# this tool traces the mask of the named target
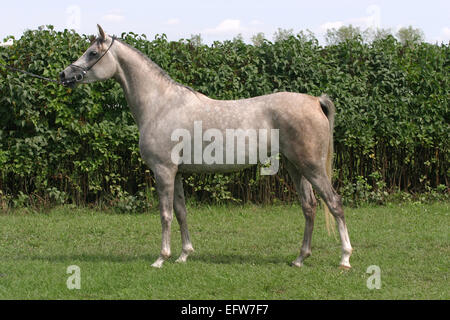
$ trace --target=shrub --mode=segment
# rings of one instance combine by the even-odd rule
[[[448,105],[450,56],[448,44],[415,43],[404,46],[391,36],[369,43],[354,39],[323,47],[312,37],[292,36],[273,43],[265,41],[255,46],[237,40],[220,42],[207,46],[187,40],[169,42],[163,34],[148,42],[145,36],[130,32],[122,34],[124,41],[142,51],[169,73],[176,80],[216,99],[234,99],[251,97],[284,90],[317,95],[327,93],[336,104],[337,112],[335,135],[335,185],[350,205],[365,201],[384,202],[387,196],[384,192],[399,190],[416,193],[444,187],[448,190],[450,117]],[[26,204],[25,195],[33,195],[61,203],[96,203],[111,196],[111,190],[121,188],[124,207],[138,210],[141,206],[135,198],[139,191],[154,189],[154,180],[139,156],[138,131],[119,85],[111,81],[82,86],[73,90],[0,69],[0,187],[2,203],[14,201]],[[65,67],[77,59],[89,45],[89,36],[69,31],[57,32],[50,26],[44,29],[27,31],[12,47],[0,49],[0,61],[48,77],[55,77]],[[259,176],[257,167],[234,174],[186,177],[186,192],[188,197],[203,201],[219,201],[238,200],[259,202],[292,201],[296,198],[292,184],[282,164],[279,175],[266,177]]]

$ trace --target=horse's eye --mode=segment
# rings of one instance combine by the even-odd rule
[[[98,53],[97,52],[97,51],[92,51],[91,50],[90,55],[94,57],[95,55],[96,57]]]

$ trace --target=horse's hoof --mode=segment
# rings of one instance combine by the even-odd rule
[[[182,257],[178,258],[175,262],[176,263],[186,263],[187,261],[187,257]]]
[[[303,267],[303,263],[302,263],[298,261],[293,261],[290,265],[290,266],[299,268]]]
[[[175,262],[178,263],[186,263],[188,257],[194,250],[192,246],[191,246],[186,249],[184,249],[179,257]]]
[[[164,260],[158,259],[156,262],[151,265],[151,267],[159,269],[163,267],[162,266],[164,262]]]
[[[344,270],[350,270],[351,268],[351,266],[349,265],[341,265],[340,264],[339,269]]]

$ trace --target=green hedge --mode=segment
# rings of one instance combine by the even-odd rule
[[[300,36],[273,43],[267,41],[257,47],[238,40],[198,46],[188,40],[169,42],[163,34],[148,42],[145,36],[130,33],[120,35],[128,43],[145,53],[179,82],[217,99],[234,99],[251,97],[279,91],[290,91],[319,95],[326,92],[336,104],[337,112],[335,135],[335,186],[349,197],[355,197],[361,184],[366,190],[403,190],[411,192],[425,191],[427,187],[448,186],[449,166],[450,117],[448,104],[450,56],[449,45],[422,44],[403,46],[391,36],[366,45],[357,39],[326,47],[320,46],[317,40]],[[152,175],[139,157],[137,128],[129,112],[120,86],[112,81],[81,86],[74,90],[0,69],[0,196],[9,201],[21,196],[36,201],[56,200],[60,202],[89,203],[114,200],[126,196],[149,195],[154,183]],[[50,26],[44,29],[28,31],[11,47],[0,49],[0,61],[31,72],[55,78],[62,69],[77,59],[89,45],[89,36],[77,34],[71,31],[57,32]],[[238,199],[257,202],[290,201],[295,198],[291,182],[282,166],[279,175],[271,177],[258,177],[256,168],[229,175],[194,175],[186,178],[186,193],[197,200],[215,200]]]

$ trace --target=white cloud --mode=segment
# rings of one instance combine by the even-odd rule
[[[377,5],[370,5],[366,10],[366,14],[367,12],[368,16],[360,18],[355,19],[355,24],[359,23],[361,27],[371,28],[376,29],[381,27],[381,8]]]
[[[231,35],[241,33],[246,31],[247,29],[242,26],[240,20],[228,19],[224,20],[220,23],[220,24],[213,28],[210,28],[204,29],[202,33],[206,35]]]
[[[327,22],[319,26],[321,32],[325,32],[329,29],[338,29],[344,25],[344,22],[340,21],[337,21],[333,22]]]
[[[432,43],[436,43],[437,42],[438,44],[442,43],[446,44],[450,42],[450,27],[446,27],[448,26],[441,28],[439,35],[434,37],[435,38],[430,38],[430,40],[428,40]]]
[[[251,23],[248,23],[252,26],[259,26],[264,24],[262,21],[255,19],[249,22]]]
[[[251,37],[255,35],[260,32],[264,33],[266,35],[270,35],[276,31],[274,27],[261,20],[257,19],[252,19],[247,21],[243,20],[229,18],[222,21],[214,27],[206,28],[197,32],[203,35],[206,42],[218,40],[228,40],[232,39],[238,35],[241,35],[244,41],[251,42]]]
[[[445,27],[441,29],[441,33],[438,39],[437,38],[438,42],[442,42],[447,43],[450,41],[450,29],[449,27]]]
[[[118,22],[122,22],[125,20],[125,16],[119,11],[111,11],[111,12],[107,14],[102,17],[102,20],[108,22],[112,22],[116,23]]]
[[[370,5],[366,10],[367,16],[352,18],[347,20],[341,21],[326,22],[320,25],[319,30],[322,33],[326,32],[329,29],[333,29],[333,28],[337,29],[343,26],[343,25],[347,25],[351,24],[356,27],[360,27],[363,29],[371,28],[376,29],[381,27],[381,8],[377,5]]]
[[[164,23],[167,25],[176,25],[180,24],[181,20],[180,22],[180,19],[176,18],[172,18],[168,20]]]

